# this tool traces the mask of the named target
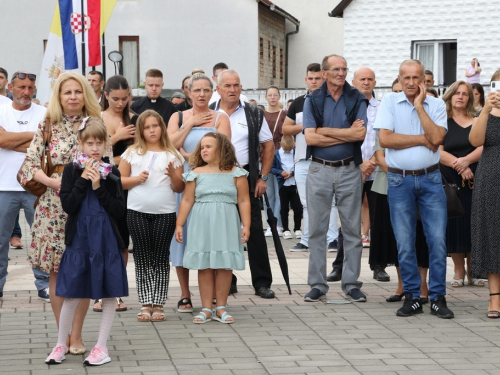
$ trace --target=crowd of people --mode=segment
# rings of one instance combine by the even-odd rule
[[[57,343],[45,363],[60,364],[67,354],[85,354],[82,329],[91,299],[102,317],[98,340],[84,364],[101,365],[111,361],[106,345],[116,311],[128,309],[121,297],[128,296],[127,265],[131,238],[140,311],[136,319],[141,322],[164,322],[171,263],[175,268],[181,289],[177,312],[193,313],[189,277],[190,270],[197,270],[202,307],[192,322],[201,325],[214,320],[228,325],[236,321],[227,310],[227,295],[237,292],[237,280],[232,271],[245,269],[245,244],[255,295],[267,299],[275,298],[266,239],[272,231],[263,227],[261,197],[267,192],[270,207],[278,218],[278,234],[284,238],[300,240],[290,251],[309,251],[308,283],[312,289],[303,297],[305,302],[325,301],[330,282],[339,281],[346,298],[354,302],[366,302],[360,279],[362,247],[369,247],[369,264],[375,280],[383,282],[391,280],[385,268],[396,265],[399,283],[387,302],[404,302],[395,314],[405,317],[423,312],[422,304],[430,304],[430,313],[446,319],[455,317],[446,302],[446,264],[448,254],[455,265],[451,287],[490,286],[489,318],[500,318],[500,257],[496,254],[498,206],[496,159],[500,151],[500,134],[496,129],[500,115],[500,94],[493,90],[485,99],[483,87],[474,81],[482,70],[474,58],[464,80],[453,83],[440,98],[435,89],[433,75],[417,60],[403,60],[391,92],[379,102],[374,95],[376,75],[368,66],[355,69],[351,84],[346,81],[349,70],[345,58],[334,54],[307,66],[305,81],[308,92],[283,106],[278,86],[266,88],[267,109],[243,96],[240,74],[223,63],[215,64],[211,78],[198,69],[184,78],[176,103],[162,97],[163,73],[155,68],[147,71],[145,81],[147,96],[134,101],[126,78],[118,75],[105,80],[100,72],[91,71],[87,77],[69,72],[59,75],[46,108],[33,102],[36,75],[18,70],[9,80],[6,70],[0,69],[0,204],[5,208],[0,211],[0,299],[6,282],[9,246],[22,247],[17,226],[21,207],[32,232],[28,255],[40,299],[50,302],[59,331]],[[442,175],[459,187],[458,194],[465,214],[449,219]],[[45,188],[34,196],[24,189],[31,180]],[[326,251],[338,251],[331,272],[327,272]],[[289,222],[289,209],[293,209],[293,230]],[[490,79],[500,82],[500,69]]]

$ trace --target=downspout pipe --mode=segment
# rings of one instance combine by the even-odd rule
[[[285,65],[285,88],[288,88],[288,71],[289,57],[288,59],[289,53],[289,36],[295,34],[297,34],[299,31],[299,24],[295,24],[296,28],[295,30],[288,33],[286,33],[286,42],[285,40],[286,55],[285,60],[286,58]]]

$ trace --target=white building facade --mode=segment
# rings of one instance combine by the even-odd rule
[[[342,0],[332,12],[332,16],[344,18],[344,54],[352,70],[362,66],[370,66],[376,73],[378,86],[390,86],[398,74],[399,64],[405,59],[416,58],[423,62],[426,68],[434,72],[436,85],[449,85],[457,80],[465,79],[465,71],[471,63],[472,58],[478,58],[482,68],[481,83],[488,84],[494,71],[500,68],[500,57],[498,49],[498,42],[500,35],[497,19],[500,2],[484,0],[429,0],[411,1],[389,0]]]

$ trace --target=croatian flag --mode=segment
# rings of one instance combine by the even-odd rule
[[[82,0],[59,0],[60,17],[61,23],[65,65],[65,70],[78,69],[81,58],[81,53],[82,33],[85,33],[86,51],[86,60],[85,67],[101,65],[100,30],[101,4],[101,0],[84,0],[83,3],[84,8],[82,12]],[[83,13],[84,19],[81,18]]]
[[[77,69],[81,71],[82,65],[81,51],[82,31],[85,30],[86,56],[85,67],[94,66],[100,66],[102,62],[100,39],[105,30],[117,0],[84,0],[84,16],[82,20],[81,0],[55,0],[55,11],[45,51],[40,75],[38,76],[37,89],[37,97],[43,105],[49,100],[53,86],[59,75],[66,71]]]

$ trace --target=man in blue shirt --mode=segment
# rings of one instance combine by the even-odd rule
[[[306,196],[309,213],[309,245],[310,251],[308,275],[308,284],[312,287],[303,300],[310,302],[324,300],[329,289],[326,277],[326,237],[333,197],[335,197],[344,237],[344,247],[345,251],[342,275],[342,288],[348,299],[359,302],[366,302],[366,297],[360,290],[362,283],[358,281],[360,272],[362,248],[360,228],[361,214],[362,175],[359,166],[362,162],[361,145],[366,135],[367,111],[368,99],[345,81],[348,70],[346,61],[342,56],[330,55],[324,58],[322,64],[322,74],[325,81],[320,88],[308,95],[304,104],[303,119],[304,133],[308,147],[306,159],[312,156],[306,184]]]
[[[420,300],[420,291],[421,279],[416,258],[415,241],[417,210],[420,214],[429,249],[429,295],[431,302],[431,313],[441,318],[454,318],[453,312],[447,308],[445,297],[446,259],[447,253],[445,239],[447,220],[446,198],[438,165],[440,156],[438,146],[443,142],[447,128],[447,117],[445,104],[442,100],[427,96],[424,82],[424,67],[419,60],[406,60],[401,64],[398,77],[403,89],[401,93],[385,95],[378,111],[374,127],[379,131],[380,145],[386,148],[386,161],[388,165],[388,200],[390,208],[391,220],[398,247],[399,264],[405,295],[405,302],[397,312],[397,316],[409,316],[423,312]]]

